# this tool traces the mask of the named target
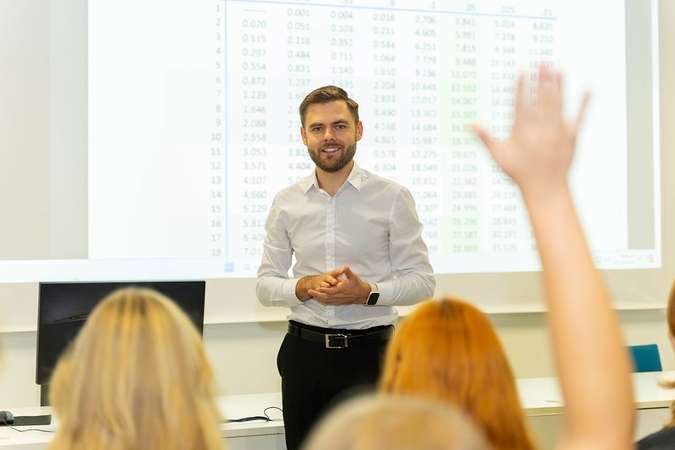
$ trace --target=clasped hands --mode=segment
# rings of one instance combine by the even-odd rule
[[[364,304],[370,292],[370,285],[362,280],[350,269],[348,265],[343,266],[345,267],[314,276],[309,276],[299,279],[296,285],[296,295],[300,301],[304,301],[311,298],[323,304],[332,306],[352,304]]]

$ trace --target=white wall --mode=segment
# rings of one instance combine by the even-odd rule
[[[204,342],[216,374],[219,390],[227,394],[241,394],[280,391],[280,382],[276,367],[276,353],[285,333],[286,324],[281,322],[264,323],[206,325],[204,332]],[[544,316],[538,313],[492,316],[517,377],[539,377],[555,375]],[[36,332],[15,333],[5,333],[1,335],[2,355],[0,365],[0,409],[39,405],[39,391],[35,383],[35,354]],[[660,348],[664,370],[675,370],[675,357],[666,336],[665,313],[661,311],[644,311],[622,312],[619,315],[623,324],[627,343],[636,344],[656,342]]]

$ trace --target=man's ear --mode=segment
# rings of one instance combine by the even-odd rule
[[[300,132],[302,139],[304,145],[307,146],[307,138],[306,133],[303,127],[301,125],[300,130]]]
[[[363,134],[363,126],[362,121],[359,121],[356,128],[356,141],[358,141],[362,138]]]

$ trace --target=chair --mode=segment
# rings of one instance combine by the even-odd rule
[[[662,371],[662,367],[658,347],[656,344],[648,344],[644,345],[636,345],[627,347],[631,355],[633,363],[633,372],[647,372]]]

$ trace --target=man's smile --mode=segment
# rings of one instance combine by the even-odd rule
[[[338,151],[342,148],[340,147],[332,146],[334,147],[327,147],[322,149],[322,152],[329,153],[333,153]]]

